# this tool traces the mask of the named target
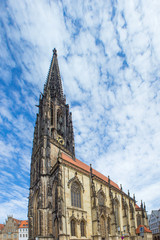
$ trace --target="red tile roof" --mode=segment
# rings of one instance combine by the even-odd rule
[[[62,159],[75,166],[84,170],[89,173],[90,173],[90,166],[89,166],[86,164],[77,159],[73,160],[73,159],[62,152]],[[108,178],[94,169],[92,169],[92,173],[99,178],[103,180],[108,183]],[[110,184],[116,188],[120,190],[119,186],[111,180],[110,179]]]
[[[4,224],[0,224],[0,231],[4,228]]]
[[[19,228],[28,228],[28,220],[22,220],[19,226]]]
[[[152,233],[152,231],[148,229],[148,228],[143,225],[139,225],[136,230],[136,234],[139,234],[140,232],[140,228],[143,227],[144,227],[144,233]]]
[[[135,208],[137,208],[135,209],[140,211],[142,209],[136,204]]]

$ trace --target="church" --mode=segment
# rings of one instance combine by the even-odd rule
[[[50,67],[46,83],[44,86],[44,90],[39,99],[38,111],[35,126],[31,162],[29,203],[28,208],[29,232],[29,240],[37,239],[48,240],[76,240],[80,239],[91,240],[109,240],[130,239],[135,240],[142,239],[142,234],[145,239],[151,239],[152,235],[148,227],[148,220],[145,206],[142,202],[140,207],[136,205],[135,196],[131,197],[129,192],[126,194],[123,189],[110,179],[86,164],[76,158],[75,151],[74,134],[72,120],[72,115],[63,93],[62,84],[59,68],[56,49],[54,49]]]

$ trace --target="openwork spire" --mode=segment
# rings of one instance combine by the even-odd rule
[[[51,98],[55,98],[56,97],[62,100],[64,100],[64,98],[62,86],[62,82],[61,80],[59,68],[57,56],[57,51],[54,47],[53,53],[53,57],[52,58],[50,67],[47,79],[47,82],[45,86],[45,91],[50,91],[50,94]]]

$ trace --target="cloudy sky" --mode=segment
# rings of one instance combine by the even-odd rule
[[[27,219],[27,212],[31,150],[32,148],[33,132],[39,95],[43,88],[49,68],[53,48],[57,48],[60,71],[63,83],[63,88],[72,112],[76,146],[76,157],[88,164],[92,163],[93,167],[119,184],[123,184],[123,190],[127,192],[129,188],[131,195],[135,194],[139,205],[141,199],[145,201],[149,214],[152,209],[160,209],[160,26],[160,0],[154,0],[92,0],[67,0],[63,1],[41,0],[0,0],[0,7],[1,11],[0,18],[0,160],[0,223],[3,223],[8,214],[20,219]]]

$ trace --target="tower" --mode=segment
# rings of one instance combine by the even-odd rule
[[[41,238],[42,239],[53,239],[53,228],[56,235],[58,235],[62,229],[64,215],[61,177],[62,173],[61,167],[59,163],[59,155],[61,150],[74,159],[75,155],[74,140],[72,121],[72,116],[69,110],[69,106],[66,102],[65,96],[63,94],[62,84],[59,69],[56,49],[54,49],[46,84],[44,86],[44,92],[40,95],[38,107],[39,111],[37,115],[35,126],[31,161],[30,182],[29,204],[28,208],[29,228],[29,239]]]

